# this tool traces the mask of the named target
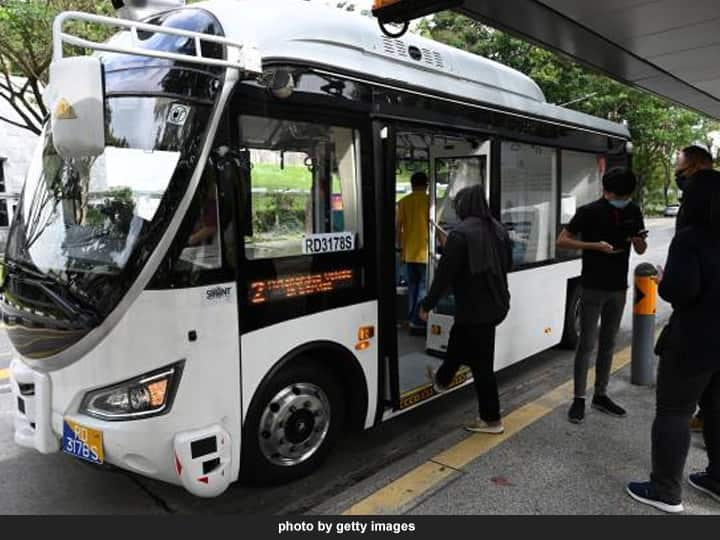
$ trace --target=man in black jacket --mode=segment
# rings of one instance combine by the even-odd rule
[[[428,372],[436,391],[444,391],[453,380],[461,364],[469,365],[473,375],[479,406],[479,416],[466,429],[473,432],[497,434],[503,433],[504,429],[501,419],[498,390],[494,372],[494,347],[496,326],[502,322],[508,313],[510,297],[507,276],[512,263],[512,245],[505,227],[491,216],[482,185],[462,189],[456,196],[455,209],[461,222],[449,235],[429,293],[421,306],[420,317],[427,321],[428,312],[434,308],[442,297],[452,289],[455,295],[456,311],[447,351],[447,357],[437,372]]]
[[[691,474],[688,479],[691,486],[720,501],[720,357],[717,353],[720,349],[720,274],[720,182],[706,174],[701,181],[695,174],[684,193],[682,226],[672,241],[664,274],[660,278],[659,295],[674,306],[671,319],[659,338],[656,351],[660,356],[658,371],[656,416],[652,429],[652,472],[650,482],[631,482],[626,489],[634,499],[667,512],[683,511],[681,479],[690,443],[689,421],[699,401],[704,414],[703,431],[709,463],[705,472]]]
[[[713,158],[709,151],[704,148],[693,145],[685,148],[679,152],[676,164],[676,181],[678,189],[683,193],[683,200],[685,192],[697,192],[697,196],[701,197],[706,196],[708,191],[712,192],[716,185],[720,185],[720,173],[713,169]],[[691,431],[703,431],[703,414],[701,408],[690,422]],[[681,205],[676,222],[676,227],[678,231],[685,226],[686,216],[685,208]]]
[[[596,374],[594,396],[591,405],[597,410],[618,417],[626,416],[626,410],[611,400],[607,393],[615,342],[625,305],[628,285],[629,260],[631,247],[640,255],[648,248],[644,238],[644,223],[641,209],[630,199],[636,187],[636,177],[628,169],[616,168],[607,172],[603,178],[603,198],[580,208],[558,237],[557,244],[559,249],[582,250],[582,294],[580,314],[581,322],[580,335],[574,363],[574,399],[568,413],[569,422],[578,423],[584,422],[587,375],[591,355],[597,341]],[[598,321],[601,329],[598,334]]]

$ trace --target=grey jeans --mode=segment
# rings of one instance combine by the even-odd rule
[[[576,353],[574,367],[574,397],[585,398],[587,389],[587,375],[592,353],[597,342],[595,395],[602,396],[606,394],[611,368],[614,351],[616,335],[619,329],[626,301],[626,290],[618,291],[605,291],[593,289],[584,289],[582,293],[580,312],[581,323],[579,343]],[[600,320],[600,325],[598,333],[598,324]]]

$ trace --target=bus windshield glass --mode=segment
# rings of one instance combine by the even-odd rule
[[[106,113],[107,127],[105,152],[97,158],[64,160],[56,153],[50,133],[46,133],[29,171],[21,203],[8,247],[8,260],[26,266],[63,282],[77,286],[79,280],[93,281],[92,276],[119,276],[128,265],[142,263],[136,252],[139,245],[157,231],[162,231],[193,171],[210,112],[210,107],[167,97],[116,97],[108,99]]]

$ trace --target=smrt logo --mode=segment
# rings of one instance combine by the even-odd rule
[[[220,286],[207,290],[206,291],[206,300],[211,301],[215,301],[220,300],[229,299],[232,291],[232,287],[223,287]]]

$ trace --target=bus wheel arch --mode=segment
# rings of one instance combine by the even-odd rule
[[[288,481],[309,474],[323,462],[346,427],[362,428],[368,408],[368,390],[365,376],[355,356],[342,346],[329,342],[307,343],[286,354],[265,376],[252,399],[243,427],[241,467],[241,479],[255,483],[270,484]],[[296,447],[287,443],[291,441],[300,441]],[[305,454],[301,447],[308,449]],[[310,424],[308,431],[302,432]]]

